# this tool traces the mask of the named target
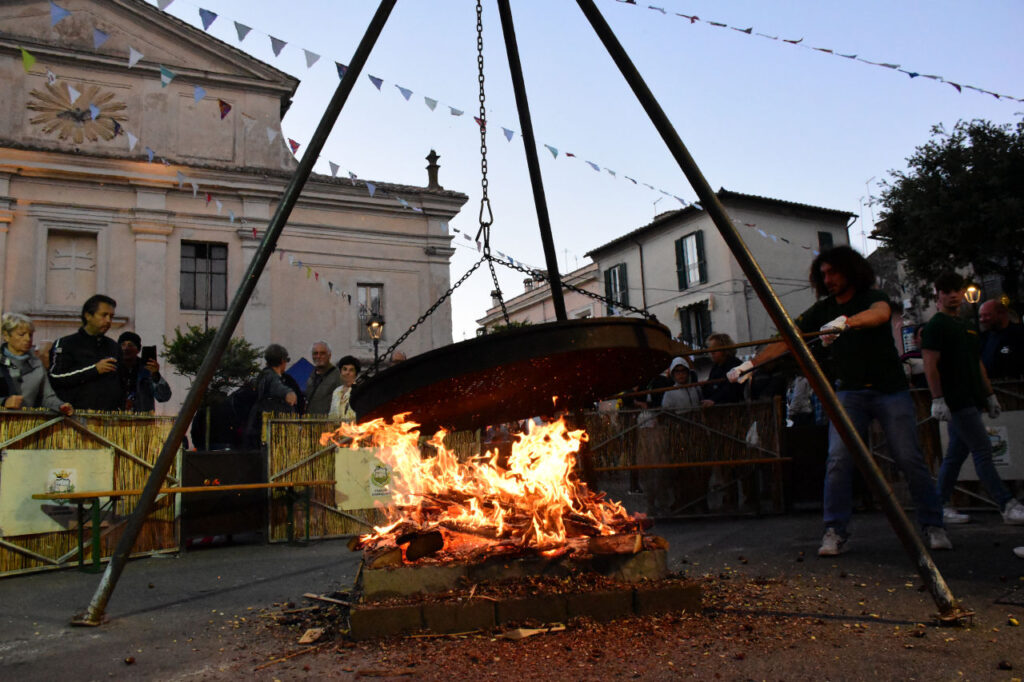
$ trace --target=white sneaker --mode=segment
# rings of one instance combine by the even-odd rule
[[[945,525],[951,525],[966,524],[970,522],[970,517],[968,514],[962,513],[951,507],[943,507],[943,520]]]
[[[930,550],[952,550],[953,546],[944,528],[929,526],[926,530]]]
[[[1006,505],[1002,512],[1004,523],[1011,525],[1024,525],[1024,506],[1017,499],[1011,499]]]
[[[843,550],[843,546],[846,540],[838,534],[835,529],[830,527],[826,531],[824,535],[818,551],[818,556],[835,556],[840,554]]]
[[[1013,549],[1014,554],[1018,557],[1024,559],[1024,546],[1020,546]]]

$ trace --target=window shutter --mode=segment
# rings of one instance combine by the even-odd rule
[[[614,299],[614,293],[612,285],[612,269],[604,271],[605,293],[606,300],[610,301]],[[611,303],[606,303],[606,315],[613,315],[614,313]]]
[[[687,289],[686,264],[684,242],[685,238],[681,238],[675,241],[675,249],[677,273],[677,277],[678,289],[681,291]]]
[[[699,282],[703,284],[708,282],[707,263],[705,256],[703,233],[703,230],[695,232],[695,243],[699,272]]]
[[[629,299],[628,290],[629,292],[626,263],[618,265],[620,269],[620,276],[619,280],[621,289],[621,295],[618,301],[624,305],[629,305]]]

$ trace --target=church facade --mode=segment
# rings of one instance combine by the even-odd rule
[[[67,0],[59,6],[68,13],[55,22],[51,3],[41,0],[13,0],[0,6],[0,245],[0,309],[29,315],[35,321],[37,345],[72,332],[79,326],[80,305],[91,293],[105,293],[119,302],[112,337],[130,328],[152,345],[186,325],[218,325],[262,237],[297,163],[280,129],[299,81],[140,0]],[[236,332],[258,346],[283,343],[294,359],[308,354],[313,341],[327,339],[336,358],[348,353],[368,359],[373,351],[363,320],[371,310],[385,317],[384,348],[450,287],[449,263],[453,250],[447,225],[468,198],[463,194],[442,189],[433,177],[424,188],[376,182],[372,196],[364,181],[313,174],[306,185]],[[446,302],[401,347],[409,356],[452,342],[450,304]],[[163,411],[173,411],[188,387],[166,369],[176,397]]]

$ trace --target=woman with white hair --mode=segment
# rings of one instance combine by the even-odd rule
[[[0,345],[0,395],[3,407],[11,409],[41,407],[59,411],[68,416],[74,412],[71,404],[63,401],[57,396],[50,385],[47,373],[41,362],[33,353],[34,325],[29,317],[16,313],[6,313],[0,321],[0,333],[2,333],[2,345]]]

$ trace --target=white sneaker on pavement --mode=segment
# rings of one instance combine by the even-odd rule
[[[1024,559],[1024,546],[1020,546],[1013,549],[1014,554],[1018,557]]]
[[[1002,512],[1004,523],[1011,525],[1024,525],[1024,506],[1017,499],[1011,499],[1006,505]]]
[[[835,529],[830,527],[826,531],[824,535],[818,551],[818,556],[835,556],[840,554],[843,550],[843,546],[846,540],[840,536]]]
[[[926,530],[930,550],[952,550],[953,546],[944,528],[929,526]]]
[[[970,522],[970,517],[968,514],[962,513],[952,507],[943,507],[943,520],[945,525],[951,525],[966,524]]]

